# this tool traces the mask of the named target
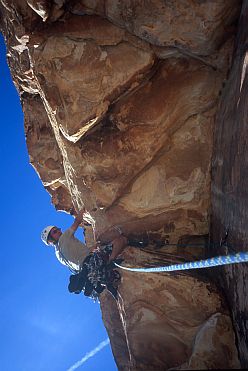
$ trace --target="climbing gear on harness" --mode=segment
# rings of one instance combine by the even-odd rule
[[[82,269],[79,273],[71,275],[69,279],[68,291],[71,293],[79,294],[83,291],[85,296],[92,296],[93,289],[98,295],[106,288],[99,283],[98,283],[96,287],[93,286],[87,278],[87,271]]]
[[[232,255],[220,256],[197,261],[193,262],[189,262],[167,266],[160,267],[144,268],[133,268],[125,267],[115,263],[117,267],[122,269],[134,272],[168,272],[184,270],[195,269],[206,268],[210,267],[226,265],[238,263],[248,262],[248,252],[239,252],[239,253]]]
[[[118,295],[117,287],[121,277],[120,273],[116,269],[116,265],[109,261],[109,257],[112,251],[112,244],[108,244],[106,245],[102,245],[100,249],[95,250],[88,255],[84,260],[82,264],[79,272],[73,272],[74,274],[70,277],[70,281],[68,287],[69,292],[77,294],[83,292],[85,296],[89,296],[95,301],[97,301],[102,291],[106,288],[115,299],[117,299]],[[115,261],[120,264],[122,263],[123,259],[116,259]]]
[[[47,245],[49,245],[48,241],[48,237],[50,232],[55,226],[47,226],[46,229],[45,227],[41,233],[41,238],[43,242]]]

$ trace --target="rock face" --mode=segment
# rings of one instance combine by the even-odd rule
[[[211,369],[240,368],[234,343],[234,337],[231,320],[225,306],[223,299],[206,277],[177,274],[172,275],[159,273],[154,274],[123,272],[122,277],[122,283],[120,289],[120,298],[116,307],[115,301],[106,294],[102,297],[101,304],[105,324],[111,339],[113,352],[120,370],[148,370],[157,371],[171,369]],[[124,255],[126,264],[131,265],[146,265],[168,264],[183,257],[189,259],[189,255],[186,251],[179,255],[178,251],[170,251],[161,249],[159,253],[152,251],[138,251],[130,248]]]
[[[243,6],[240,19],[240,26],[236,42],[235,55],[230,75],[223,92],[216,121],[214,154],[213,155],[212,210],[213,217],[212,234],[214,240],[219,240],[228,229],[228,243],[234,251],[247,251],[248,242],[247,225],[248,220],[247,215],[247,143],[248,89],[248,31],[246,26],[248,17],[248,4],[246,0]],[[226,293],[231,308],[238,340],[241,363],[242,368],[248,368],[248,354],[247,350],[248,338],[248,325],[247,321],[248,315],[247,287],[248,269],[247,265],[223,267],[219,273],[222,277],[221,284]]]
[[[147,236],[150,245],[142,251],[128,247],[124,254],[126,265],[155,265],[195,259],[206,254],[205,248],[161,247],[166,239],[173,244],[180,242],[188,246],[196,241],[205,244],[209,228],[211,159],[213,150],[213,131],[220,94],[230,66],[242,1],[233,0],[179,1],[90,1],[2,0],[0,5],[2,30],[7,44],[9,65],[23,105],[26,139],[31,162],[49,193],[56,208],[73,213],[85,205],[96,237],[104,241],[108,232],[118,225],[127,236]],[[114,356],[120,370],[146,370],[224,368],[240,367],[230,314],[220,292],[206,273],[193,273],[188,274],[151,274],[123,273],[120,288],[120,298],[116,304],[106,292],[101,298],[103,318],[109,334]],[[237,75],[234,68],[229,92]],[[243,345],[241,359],[248,349]]]

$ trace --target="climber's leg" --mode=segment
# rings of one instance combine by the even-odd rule
[[[113,247],[112,252],[109,258],[110,261],[114,259],[120,254],[121,254],[127,245],[127,238],[122,235],[120,235],[112,241],[112,243]]]

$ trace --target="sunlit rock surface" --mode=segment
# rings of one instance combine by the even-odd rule
[[[242,2],[237,0],[175,1],[44,1],[0,1],[1,29],[5,37],[12,76],[20,95],[24,113],[26,140],[31,162],[51,196],[56,209],[73,213],[85,205],[96,237],[105,240],[108,232],[118,225],[127,236],[146,236],[150,245],[144,250],[129,248],[124,252],[125,262],[128,266],[160,265],[195,259],[206,256],[206,248],[191,248],[190,243],[206,243],[210,227],[210,175],[215,119],[224,83],[229,75]],[[120,297],[117,304],[107,293],[102,294],[101,303],[104,322],[108,331],[115,360],[120,370],[141,370],[239,368],[238,350],[235,344],[233,323],[224,298],[207,273],[190,271],[186,274],[140,274],[123,272],[120,287]],[[190,247],[161,247],[164,241],[187,244]],[[241,358],[247,354],[247,348],[243,347]]]

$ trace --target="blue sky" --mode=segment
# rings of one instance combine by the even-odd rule
[[[3,39],[0,34],[0,81],[1,137],[0,155],[1,167],[1,246],[0,250],[1,272],[0,323],[1,335],[0,358],[0,369],[6,371],[60,371],[67,370],[108,337],[103,324],[99,305],[81,295],[70,294],[67,289],[70,272],[56,260],[53,249],[45,246],[40,239],[40,231],[44,226],[52,224],[61,226],[64,231],[74,221],[71,216],[61,212],[57,212],[51,204],[50,196],[45,190],[35,171],[29,163],[25,140],[23,125],[23,117],[19,98],[11,79],[8,67],[6,63],[6,54]],[[112,354],[110,346],[108,345],[81,366],[77,370],[98,371],[103,369],[110,371],[117,370]]]

